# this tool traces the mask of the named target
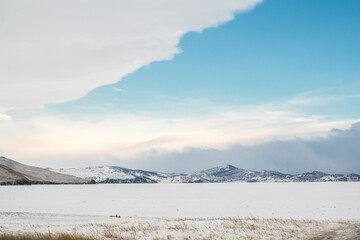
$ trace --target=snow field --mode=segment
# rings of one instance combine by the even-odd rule
[[[106,216],[117,215],[132,217],[206,218],[210,217],[223,218],[233,217],[238,218],[256,217],[261,218],[333,220],[343,220],[360,219],[360,182],[326,182],[324,183],[227,183],[217,184],[213,183],[207,184],[109,184],[87,185],[44,185],[22,186],[0,186],[0,212],[20,212],[98,215]]]
[[[113,217],[54,214],[14,213],[0,213],[0,237],[5,234],[44,234],[56,236],[56,234],[65,233],[73,235],[90,237],[96,239],[210,239],[261,239],[265,240],[270,239],[312,239],[320,236],[341,234],[339,235],[343,236],[347,235],[352,238],[360,228],[360,221],[327,221],[272,219],[242,218],[152,218],[130,217],[113,218]]]

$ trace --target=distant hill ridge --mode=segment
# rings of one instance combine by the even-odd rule
[[[25,165],[10,159],[4,157],[0,157],[0,185],[20,185],[43,184],[85,184],[94,183],[90,180],[84,179],[74,176],[63,174],[56,172],[36,167]]]
[[[226,165],[213,168],[188,174],[165,173],[159,172],[129,169],[117,166],[104,166],[80,168],[63,168],[55,170],[51,169],[43,169],[22,164],[4,157],[0,157],[0,185],[37,184],[77,184],[100,183],[212,183],[235,182],[317,182],[346,181],[360,181],[360,175],[356,174],[329,174],[317,171],[310,172],[299,174],[286,174],[276,171],[253,171],[247,170],[230,165]]]
[[[90,180],[94,180],[98,183],[204,183],[241,182],[319,182],[342,181],[360,181],[360,175],[354,174],[329,174],[317,171],[293,175],[289,174],[285,174],[277,171],[252,171],[243,169],[230,165],[225,165],[223,166],[217,167],[189,174],[178,174],[139,170],[130,169],[116,166],[104,166],[80,168],[57,169],[55,171],[80,177]]]

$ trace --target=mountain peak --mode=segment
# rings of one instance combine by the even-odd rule
[[[220,169],[227,170],[228,171],[237,169],[235,166],[228,164],[221,166]]]

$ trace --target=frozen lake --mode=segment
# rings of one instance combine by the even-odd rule
[[[24,212],[105,215],[137,216],[144,217],[244,217],[277,218],[308,219],[360,219],[360,183],[352,182],[330,182],[326,183],[244,183],[204,184],[109,184],[87,185],[44,185],[22,186],[0,186],[0,212]]]

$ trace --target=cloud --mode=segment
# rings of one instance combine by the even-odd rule
[[[4,109],[0,107],[0,121],[3,120],[10,120],[13,118],[9,115],[2,112],[6,112],[6,109]]]
[[[0,98],[1,107],[12,108],[19,108],[38,107],[50,102],[60,102],[84,96],[90,90],[101,85],[118,81],[123,77],[141,67],[155,61],[172,59],[174,55],[180,52],[177,46],[180,38],[189,31],[201,32],[205,28],[213,27],[233,19],[236,12],[242,12],[252,8],[262,0],[216,0],[212,1],[200,0],[195,1],[185,0],[168,1],[164,0],[157,1],[135,0],[120,1],[110,0],[58,0],[54,1],[36,0],[30,2],[25,0],[16,1],[6,0],[0,2],[0,30],[1,34],[0,43],[0,77],[1,81]]]
[[[246,146],[237,144],[225,149],[203,148],[190,148],[185,151],[181,152],[166,154],[159,154],[151,152],[130,163],[129,167],[137,167],[141,166],[148,169],[175,172],[190,172],[225,164],[230,164],[247,169],[256,170],[275,170],[287,173],[299,173],[317,170],[333,173],[360,173],[360,122],[354,123],[348,130],[333,129],[324,137],[319,137],[308,139],[299,138],[284,140],[273,140],[250,146]]]
[[[359,88],[359,83],[352,83],[354,84],[347,85],[337,86],[339,87],[326,88],[314,89],[310,91],[301,93],[296,95],[286,103],[289,105],[303,105],[307,106],[326,105],[333,105],[342,102],[352,100],[356,100],[360,99],[360,95],[358,94]]]
[[[286,140],[297,138],[308,139],[321,136],[325,137],[330,129],[335,128],[343,129],[348,127],[357,120],[329,121],[317,116],[300,115],[296,113],[285,111],[273,111],[259,107],[240,111],[228,111],[219,108],[217,112],[199,116],[180,117],[176,116],[172,117],[161,115],[129,115],[122,114],[106,116],[99,115],[73,118],[65,116],[52,116],[44,114],[25,112],[19,112],[13,115],[12,121],[0,121],[0,151],[2,155],[37,165],[44,160],[48,166],[58,165],[62,166],[77,165],[87,166],[90,162],[99,165],[110,163],[128,166],[135,164],[141,156],[146,156],[149,152],[156,153],[155,156],[145,157],[146,161],[137,166],[169,167],[168,171],[173,170],[184,160],[174,161],[171,154],[160,164],[155,164],[158,155],[165,156],[170,153],[177,152],[183,152],[189,149],[213,149],[205,153],[218,152],[218,155],[206,155],[202,158],[197,160],[190,154],[184,161],[183,168],[194,169],[198,166],[209,166],[216,162],[210,160],[217,156],[225,162],[232,159],[226,149],[236,144],[240,144],[245,148],[260,144],[273,139]],[[222,150],[228,157],[221,157]]]
[[[9,115],[0,113],[0,120],[11,120],[12,119],[10,115],[9,117]]]

